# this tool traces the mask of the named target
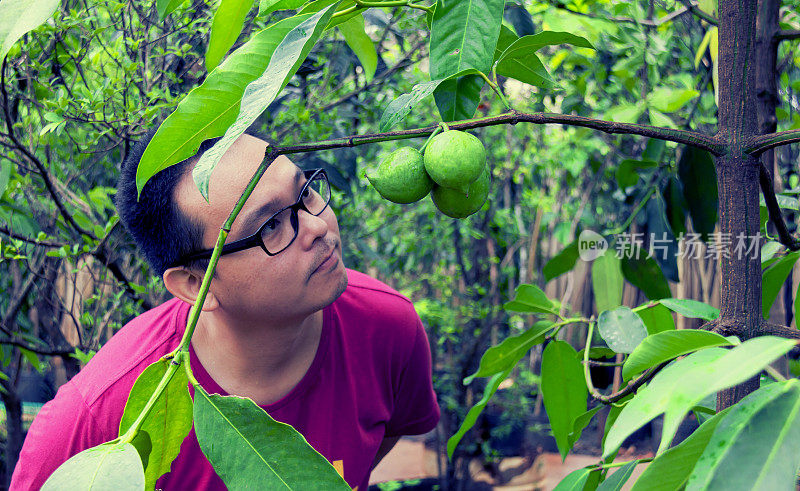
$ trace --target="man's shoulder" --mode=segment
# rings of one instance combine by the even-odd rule
[[[69,383],[79,392],[88,406],[94,405],[98,400],[119,387],[126,395],[138,375],[150,364],[177,347],[185,327],[185,317],[190,306],[177,299],[172,299],[135,317],[116,333],[111,338],[93,357],[89,362]]]
[[[391,304],[413,308],[411,301],[405,296],[386,284],[370,276],[352,269],[347,269],[348,284],[345,293],[351,295],[362,297],[371,297],[377,302],[385,302]]]

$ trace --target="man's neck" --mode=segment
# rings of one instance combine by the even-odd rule
[[[261,405],[275,402],[287,394],[303,377],[308,370],[315,356],[321,336],[323,320],[322,310],[300,320],[274,325],[261,325],[242,328],[240,323],[232,322],[215,312],[202,312],[191,342],[200,362],[212,378],[229,394],[249,397]]]

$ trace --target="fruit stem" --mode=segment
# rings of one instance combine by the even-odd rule
[[[498,84],[492,81],[484,72],[478,71],[478,73],[500,98],[506,109],[513,110],[509,103],[502,93],[502,92],[499,88]]]
[[[440,122],[439,124],[440,128],[441,128],[445,131],[449,131],[449,129],[448,125],[444,122]]]
[[[442,131],[442,127],[440,126],[434,130],[420,149],[419,148],[420,153],[423,153],[428,145],[435,135]]]
[[[355,0],[356,8],[371,7],[379,7],[402,6],[406,6],[410,8],[419,9],[428,12],[432,12],[432,7],[413,3],[409,0],[399,0],[379,1],[359,0]]]

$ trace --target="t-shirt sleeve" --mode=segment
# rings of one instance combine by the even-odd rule
[[[385,437],[419,434],[425,433],[433,429],[439,421],[440,412],[432,384],[431,355],[427,337],[421,322],[417,316],[416,321],[416,329],[410,355],[402,369],[398,386],[395,391],[392,415],[386,427]]]
[[[10,485],[10,490],[28,490],[39,489],[51,474],[64,462],[81,451],[106,441],[101,428],[96,422],[80,393],[69,383],[60,388],[55,398],[44,405],[33,421],[25,439]]]

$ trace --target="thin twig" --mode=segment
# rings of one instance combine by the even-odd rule
[[[789,249],[793,251],[800,249],[800,241],[794,239],[788,230],[774,191],[773,181],[768,171],[763,163],[759,163],[759,181],[762,192],[768,211],[769,218],[776,228],[778,234],[779,242]]]
[[[780,146],[800,142],[800,130],[796,129],[787,131],[766,134],[752,138],[748,144],[744,147],[744,152],[756,157],[765,151]]]
[[[788,40],[800,39],[800,30],[796,29],[792,30],[783,30],[776,32],[775,39],[779,41]]]

